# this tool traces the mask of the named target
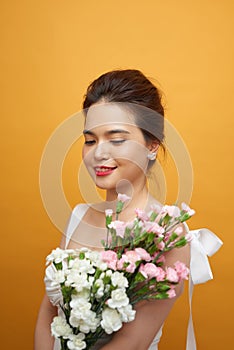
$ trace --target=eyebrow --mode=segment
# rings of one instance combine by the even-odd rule
[[[127,131],[122,129],[112,129],[114,130],[110,130],[104,133],[108,135],[119,134],[129,134],[131,133]],[[95,135],[95,133],[94,133],[90,130],[85,129],[84,131],[83,129],[83,134],[86,135]]]

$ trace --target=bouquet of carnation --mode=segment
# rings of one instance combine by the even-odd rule
[[[190,235],[182,235],[183,230],[179,224],[189,219],[195,213],[183,202],[181,210],[176,206],[166,206],[161,207],[154,205],[149,213],[136,208],[136,218],[130,222],[123,222],[118,220],[118,215],[122,211],[125,201],[130,198],[119,193],[116,211],[116,221],[112,220],[112,210],[106,210],[107,240],[102,242],[104,248],[102,252],[90,250],[86,248],[64,250],[57,248],[47,258],[47,263],[53,264],[55,268],[52,283],[59,285],[62,297],[60,304],[63,316],[56,316],[51,325],[52,336],[60,339],[61,350],[69,350],[89,349],[105,334],[110,334],[119,330],[124,323],[134,320],[135,316],[134,304],[142,300],[150,300],[170,298],[175,297],[175,287],[182,279],[188,279],[189,269],[181,262],[177,261],[173,267],[166,267],[164,253],[187,244],[190,239]]]

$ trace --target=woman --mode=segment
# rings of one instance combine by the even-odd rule
[[[114,70],[101,76],[92,83],[88,88],[83,105],[85,117],[83,159],[88,171],[97,187],[106,190],[106,200],[100,204],[92,205],[78,205],[73,212],[67,237],[62,239],[61,248],[77,248],[84,245],[96,249],[101,249],[100,239],[105,237],[105,210],[110,208],[114,210],[118,193],[125,193],[131,197],[121,214],[120,220],[129,221],[135,216],[135,208],[150,209],[151,204],[160,204],[149,193],[146,174],[155,162],[157,152],[163,141],[164,112],[159,91],[139,70]],[[107,337],[104,342],[100,342],[93,348],[103,350],[132,349],[137,350],[156,349],[160,338],[161,328],[177,298],[181,295],[183,287],[182,282],[176,287],[176,297],[171,299],[139,302],[135,307],[137,311],[135,320],[129,323],[125,323],[122,328],[111,337]],[[46,295],[40,308],[35,335],[35,350],[51,350],[57,348],[50,334],[50,325],[53,318],[57,313],[57,307],[53,306]],[[190,250],[188,245],[182,248],[173,250],[167,253],[166,263],[169,267],[178,259],[189,266]],[[183,234],[187,230],[181,225]],[[50,285],[46,290],[50,295]]]

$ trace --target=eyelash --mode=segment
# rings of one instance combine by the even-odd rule
[[[127,140],[124,139],[120,139],[122,140],[111,140],[109,141],[113,144],[121,144],[125,142]],[[85,144],[88,145],[92,145],[97,141],[93,140],[89,140],[91,141],[85,141]]]
[[[127,140],[123,139],[119,139],[121,140],[111,140],[110,142],[114,144],[121,144],[125,142]]]
[[[95,143],[95,141],[93,140],[89,141],[85,141],[86,146],[87,145],[91,145]]]

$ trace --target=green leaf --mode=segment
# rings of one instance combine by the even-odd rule
[[[158,291],[161,292],[165,292],[169,290],[170,288],[171,287],[166,284],[159,284],[158,282],[157,287]]]
[[[169,240],[171,242],[172,242],[176,239],[178,238],[178,234],[177,234],[174,232],[173,232],[170,237]]]
[[[183,212],[185,213],[180,217],[180,222],[182,222],[187,221],[190,217],[190,216],[187,212]]]
[[[70,286],[65,286],[64,284],[61,288],[61,290],[65,303],[70,302],[71,298],[72,293],[73,295],[74,289],[74,288]]]
[[[151,232],[153,233],[148,233],[147,237],[146,242],[147,243],[149,244],[153,242],[155,238],[155,233]]]
[[[123,209],[124,203],[120,201],[118,201],[117,204],[116,208],[116,212],[117,214],[121,213],[122,209]]]
[[[142,282],[146,280],[146,278],[141,274],[143,273],[137,272],[136,276],[135,274],[134,282]]]
[[[159,293],[155,295],[155,299],[161,299],[159,300],[164,299],[168,299],[168,294],[166,293],[161,292],[163,293]]]
[[[84,260],[85,258],[85,253],[84,252],[80,252],[79,257],[80,260]]]
[[[108,225],[112,222],[112,216],[106,216],[106,226],[108,229]]]
[[[170,220],[171,220],[171,216],[170,216],[167,214],[166,214],[163,219],[163,221],[162,221],[164,225],[167,225]]]
[[[63,268],[62,262],[57,263],[53,262],[53,263],[57,270],[62,270]]]
[[[158,215],[156,212],[152,212],[150,216],[150,221],[153,221],[151,222],[155,221],[155,220]]]
[[[155,244],[153,245],[152,246],[148,248],[148,252],[151,256],[152,255],[157,251],[157,247]]]
[[[107,247],[106,246],[106,241],[102,239],[101,242],[102,246],[107,249],[109,248]]]
[[[179,241],[174,244],[174,246],[178,248],[181,247],[185,246],[187,243],[187,241],[185,237],[182,237]]]

